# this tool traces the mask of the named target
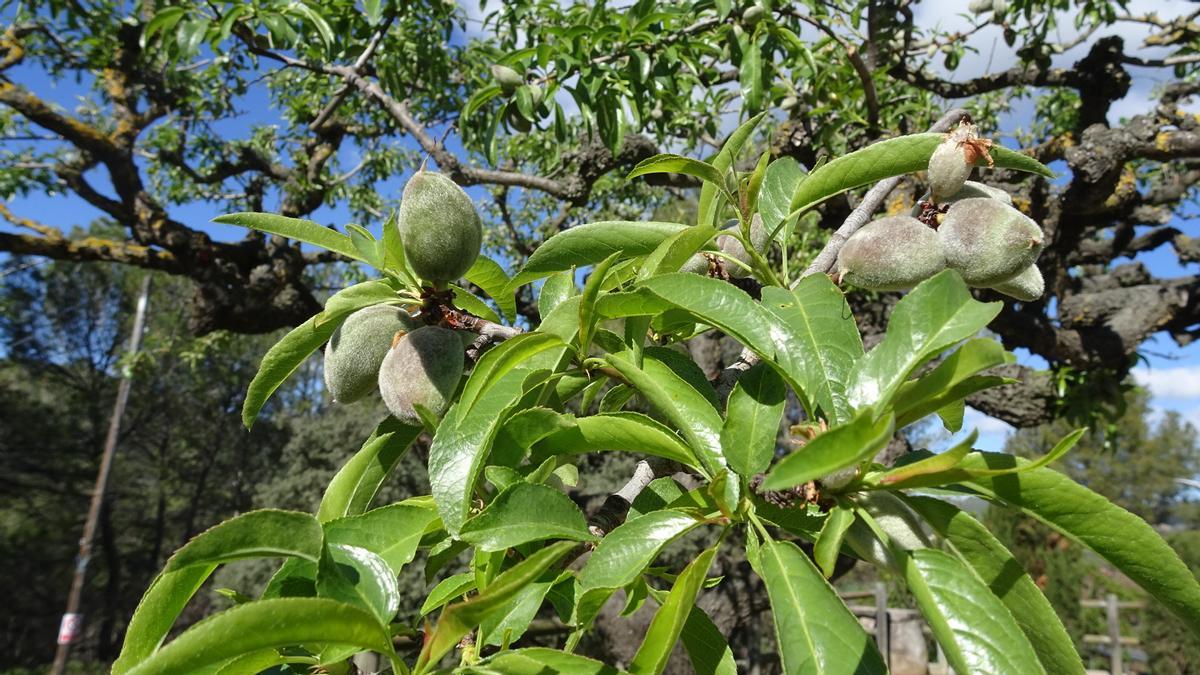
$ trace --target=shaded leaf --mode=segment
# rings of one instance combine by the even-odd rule
[[[357,453],[342,467],[328,484],[317,512],[318,521],[325,522],[346,516],[358,515],[366,511],[383,481],[404,455],[421,431],[420,427],[406,425],[389,416],[379,425]]]
[[[262,557],[295,557],[316,561],[320,556],[323,534],[320,524],[311,514],[289,511],[266,509],[246,513],[219,524],[197,535],[175,553],[166,563],[164,571],[169,572],[195,565],[223,564],[238,559]]]
[[[752,476],[765,470],[770,464],[775,455],[776,441],[783,415],[786,401],[786,385],[777,373],[764,363],[759,363],[744,374],[739,379],[729,397],[724,425],[721,432],[721,442],[726,460],[734,471],[745,476]]]
[[[847,424],[822,433],[802,447],[778,461],[765,478],[762,487],[769,490],[778,490],[793,487],[852,466],[871,457],[886,445],[893,435],[894,425],[890,414],[874,421],[872,411],[868,409],[861,412]]]
[[[526,543],[551,539],[569,539],[577,541],[592,541],[596,538],[588,530],[586,517],[576,504],[562,492],[547,486],[521,482],[513,485],[501,493],[481,512],[464,523],[458,537],[484,551],[500,551]]]

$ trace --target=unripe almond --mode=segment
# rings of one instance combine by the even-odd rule
[[[1010,279],[1035,262],[1043,247],[1043,234],[1035,222],[1011,206],[991,198],[969,198],[954,203],[949,208],[937,231],[944,251],[947,265],[958,271],[966,283],[973,286],[989,287]]]
[[[1045,291],[1044,277],[1036,265],[1031,265],[1016,276],[1006,281],[995,285],[990,288],[1020,301],[1029,302],[1039,299]]]
[[[752,258],[742,244],[735,236],[728,234],[722,234],[715,237],[720,250],[727,255],[749,266]],[[764,226],[761,216],[757,213],[752,216],[750,227],[750,233],[751,243],[757,252],[764,253],[770,248],[769,233]],[[749,276],[750,272],[747,268],[734,264],[728,264],[727,269],[730,276],[736,278],[743,278]],[[731,227],[738,227],[736,223]]]
[[[956,193],[962,188],[974,167],[967,161],[965,149],[952,137],[943,141],[935,150],[929,160],[927,176],[934,202],[940,203]]]
[[[422,169],[415,174],[405,186],[398,214],[398,230],[409,266],[419,276],[430,281],[441,282],[457,280],[474,264],[481,250],[482,236],[482,222],[471,199],[463,189],[443,174]]]
[[[687,260],[680,269],[681,272],[694,274],[707,275],[709,268],[709,259],[702,253],[696,253]]]
[[[871,222],[849,238],[839,253],[837,263],[839,277],[853,285],[872,290],[888,291],[909,289],[944,269],[946,265],[941,242],[936,231],[911,216],[891,216]]]
[[[406,311],[393,305],[376,305],[352,313],[333,334],[325,350],[324,359],[324,378],[327,389],[336,403],[352,403],[365,397],[376,390],[380,367],[391,345],[396,332],[411,330],[417,326]]]
[[[388,352],[378,373],[378,384],[383,401],[392,415],[405,424],[420,425],[422,421],[415,408],[418,404],[439,417],[447,410],[464,371],[464,352],[463,341],[455,331],[436,326],[423,326],[401,338]]]
[[[763,7],[756,3],[746,8],[742,15],[742,22],[748,26],[755,26],[763,18],[765,11]]]
[[[491,65],[491,71],[494,79],[505,95],[511,95],[525,81],[517,71],[510,67],[498,64]]]
[[[964,199],[975,198],[991,198],[1006,204],[1012,205],[1012,197],[1005,191],[979,182],[967,180],[960,190],[948,199],[944,200],[938,204],[951,204]],[[915,217],[919,216],[922,210],[921,203],[931,201],[931,193],[927,192],[918,200],[911,213]]]

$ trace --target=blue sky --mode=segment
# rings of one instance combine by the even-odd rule
[[[1153,405],[1162,410],[1176,410],[1200,427],[1200,346],[1178,347],[1167,335],[1158,335],[1144,346],[1148,363],[1134,370],[1136,379],[1151,392]],[[13,211],[68,230],[73,225],[83,226],[101,214],[76,197],[37,195],[8,201]],[[954,79],[965,79],[985,72],[1003,69],[1015,62],[1015,55],[1005,46],[997,28],[988,28],[973,37],[971,43],[979,48],[979,53],[966,55]],[[11,73],[13,79],[72,112],[87,94],[87,85],[69,81],[52,82],[45,73],[26,65]],[[186,225],[209,232],[214,238],[225,240],[241,238],[241,228],[213,224],[209,220],[219,212],[214,204],[195,203],[172,208],[172,215]],[[258,89],[237,103],[244,114],[239,119],[223,123],[223,130],[234,136],[244,136],[252,124],[278,120],[278,113]],[[1131,68],[1135,83],[1127,97],[1115,105],[1110,115],[1111,123],[1149,108],[1154,87],[1160,84],[1143,69]],[[1011,429],[1003,423],[970,410],[966,425],[980,428],[980,448],[998,450]],[[1196,265],[1179,266],[1172,250],[1166,247],[1137,257],[1158,275],[1171,276],[1196,273]],[[917,5],[917,23],[924,25],[939,23],[950,30],[968,26],[962,14],[945,14],[944,3],[927,2]],[[1131,14],[1153,10],[1164,16],[1172,16],[1195,9],[1193,4],[1179,0],[1161,1],[1136,0],[1129,5]],[[1016,101],[1011,112],[1005,117],[1002,128],[1014,131],[1031,123],[1033,109],[1031,100]],[[1125,38],[1127,49],[1133,50],[1147,33],[1142,26],[1120,26],[1098,32],[1090,42],[1105,34],[1120,34]],[[345,208],[322,208],[311,217],[320,222],[340,225],[351,220]],[[467,33],[477,32],[483,11],[475,1],[461,2],[469,17]],[[1087,52],[1083,45],[1056,57],[1056,65],[1068,66]],[[398,176],[377,188],[384,193],[397,196],[407,176]],[[1200,236],[1200,229],[1194,219],[1178,219],[1172,224],[1193,236]],[[354,163],[354,147],[345,148],[341,158],[348,166]],[[1071,38],[1070,19],[1064,16],[1061,38]],[[1022,361],[1036,367],[1044,364],[1028,355],[1017,354]],[[1161,55],[1157,50],[1141,50],[1138,55],[1149,57]],[[470,190],[477,200],[485,196],[482,187]],[[98,187],[106,184],[101,175],[93,178]],[[399,142],[410,149],[416,146],[406,138]],[[7,140],[8,147],[13,148],[23,145]],[[0,228],[12,230],[7,224],[0,224]],[[366,224],[377,231],[378,224]]]

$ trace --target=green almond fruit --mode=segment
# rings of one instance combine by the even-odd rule
[[[463,374],[465,362],[463,340],[455,331],[437,326],[423,326],[401,338],[388,352],[378,372],[378,386],[384,402],[391,414],[403,423],[418,426],[423,423],[415,407],[420,405],[439,417],[446,412]]]
[[[335,402],[345,404],[361,400],[376,390],[380,367],[391,346],[395,332],[413,330],[417,325],[406,311],[394,305],[375,305],[352,313],[333,334],[324,352],[324,378],[327,389]]]
[[[514,69],[510,67],[494,63],[491,67],[493,78],[505,95],[512,95],[520,85],[524,83],[524,78]]]
[[[911,216],[892,216],[876,220],[863,227],[846,241],[839,253],[836,267],[840,279],[862,288],[881,291],[905,290],[943,270],[946,265],[941,242],[936,231]]]
[[[1011,206],[1012,202],[1011,195],[1004,190],[974,181],[967,180],[960,190],[952,196],[940,203],[951,204],[968,198],[991,198]],[[931,200],[931,192],[926,192],[917,202],[914,206],[911,213],[914,217],[919,216],[922,210],[920,204]]]
[[[941,203],[962,189],[973,167],[967,160],[965,150],[955,138],[948,138],[939,145],[932,154],[927,167],[927,178],[933,198],[936,203]]]
[[[994,285],[992,289],[1023,302],[1029,302],[1037,300],[1044,294],[1045,288],[1044,278],[1037,265],[1031,265],[1016,276],[1004,282]]]
[[[735,236],[727,234],[719,234],[716,239],[719,248],[723,253],[749,266],[752,258],[741,242]],[[752,217],[750,227],[750,235],[751,243],[758,252],[765,254],[771,244],[769,234],[766,230],[760,215],[756,213]],[[737,264],[727,264],[726,268],[730,276],[736,278],[743,278],[750,275],[750,270]],[[739,227],[736,222],[727,229]]]
[[[398,229],[409,267],[421,278],[436,282],[454,281],[462,277],[478,258],[482,242],[482,222],[469,195],[446,175],[421,169],[409,180],[404,189],[398,213]]]
[[[968,198],[952,204],[937,230],[948,266],[958,271],[970,286],[987,287],[1007,281],[1035,262],[1043,247],[1043,233],[1035,222],[1013,207],[991,198]]]

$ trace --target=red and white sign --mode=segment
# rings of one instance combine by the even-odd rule
[[[62,616],[60,627],[57,639],[57,643],[61,645],[72,644],[78,639],[82,626],[82,621],[83,615],[79,613],[67,613]]]

